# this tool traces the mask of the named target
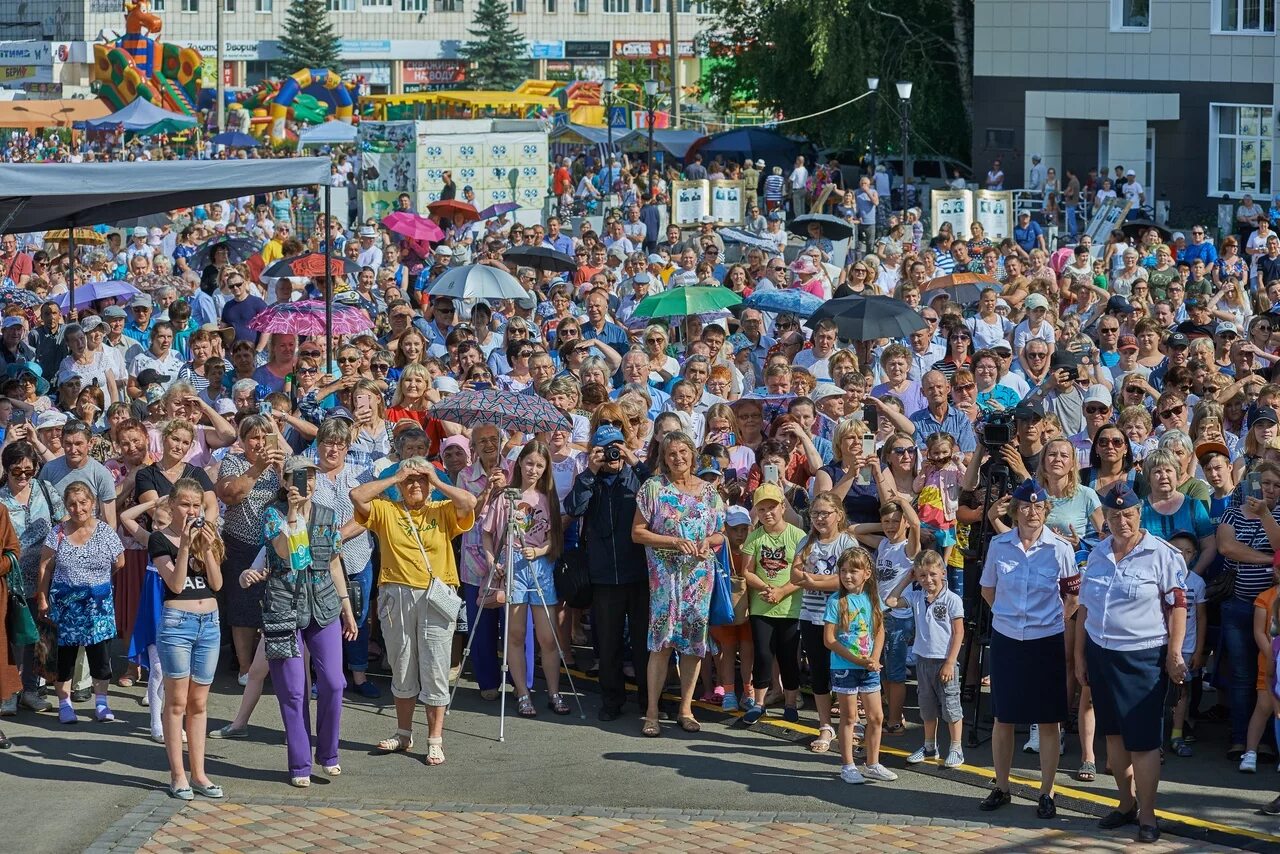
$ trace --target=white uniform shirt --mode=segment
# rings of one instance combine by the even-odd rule
[[[1073,549],[1046,527],[1028,551],[1024,551],[1016,528],[992,538],[980,581],[981,587],[996,589],[992,608],[992,628],[1008,638],[1021,641],[1042,639],[1065,631],[1064,608],[1059,586],[1059,581],[1078,575]]]
[[[1180,553],[1162,539],[1146,531],[1138,544],[1117,563],[1113,557],[1111,536],[1103,540],[1091,551],[1081,584],[1080,604],[1087,608],[1085,630],[1092,641],[1105,649],[1117,651],[1143,650],[1164,645],[1168,639],[1163,603],[1167,594],[1185,587],[1180,577],[1186,565]]]
[[[923,589],[906,589],[901,596],[908,604],[914,616],[915,628],[915,637],[912,649],[917,658],[946,659],[953,634],[951,621],[964,615],[962,598],[954,592],[944,587],[932,602],[928,601],[927,595]]]

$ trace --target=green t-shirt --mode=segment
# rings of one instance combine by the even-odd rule
[[[769,533],[761,526],[751,531],[743,544],[742,552],[752,557],[752,571],[770,587],[780,587],[790,582],[791,569],[798,547],[805,538],[805,532],[789,523],[783,530],[776,534]],[[802,603],[802,592],[797,590],[774,605],[764,600],[758,591],[752,590],[750,598],[750,615],[798,619]]]

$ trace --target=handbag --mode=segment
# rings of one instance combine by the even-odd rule
[[[402,508],[409,528],[413,535],[431,580],[426,591],[427,606],[438,614],[437,615],[451,624],[456,622],[464,601],[450,586],[439,580],[432,568],[419,533],[408,511]]]
[[[1205,604],[1218,604],[1232,597],[1235,593],[1236,569],[1223,567],[1206,583],[1205,596]]]
[[[560,556],[553,571],[556,593],[564,605],[573,608],[589,608],[593,600],[593,589],[589,574],[587,556],[581,547],[565,550]]]
[[[24,598],[10,589],[7,591],[6,634],[9,641],[13,646],[20,647],[35,644],[39,638],[37,627],[30,610]]]
[[[37,674],[50,683],[58,681],[58,632],[57,627],[48,617],[41,617],[37,622],[38,638],[35,644],[34,657]]]
[[[708,620],[710,626],[725,626],[735,624],[735,617],[732,586],[729,573],[726,568],[727,557],[727,547],[722,545],[718,552],[718,558],[714,570]]]

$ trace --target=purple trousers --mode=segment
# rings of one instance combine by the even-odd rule
[[[336,619],[323,629],[313,623],[299,632],[300,644],[304,644],[310,653],[317,691],[315,761],[326,767],[338,764],[341,708],[344,685],[341,621]],[[270,661],[269,666],[273,686],[279,703],[286,737],[290,777],[309,777],[312,769],[310,707],[303,656]]]

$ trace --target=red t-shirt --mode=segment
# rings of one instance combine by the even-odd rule
[[[4,275],[11,279],[16,286],[23,275],[30,276],[33,270],[31,255],[17,251],[12,259],[6,259],[0,258],[0,269],[4,270]]]
[[[393,427],[398,421],[408,419],[417,422],[426,433],[429,440],[428,456],[435,457],[439,455],[440,449],[440,444],[446,436],[442,422],[424,410],[412,410],[402,407],[388,407],[384,417]]]

